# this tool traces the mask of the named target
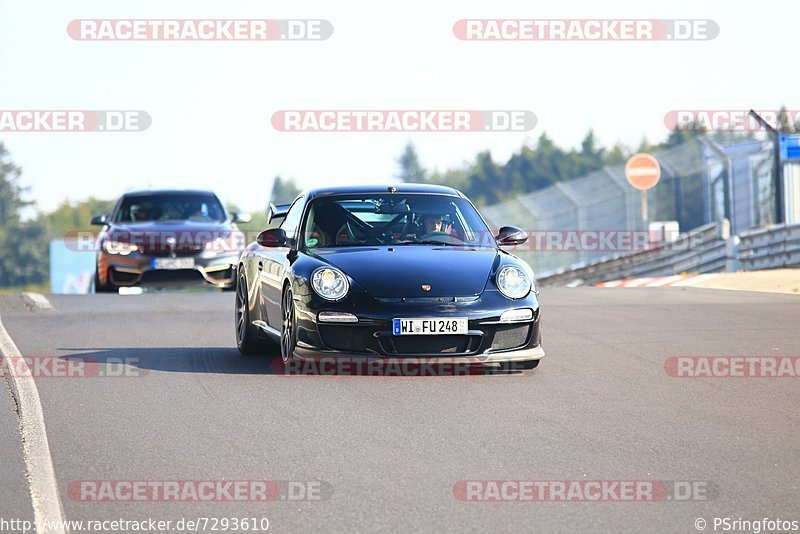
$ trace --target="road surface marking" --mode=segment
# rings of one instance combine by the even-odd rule
[[[41,534],[67,534],[63,525],[64,517],[51,455],[46,433],[43,413],[40,400],[34,379],[30,376],[17,376],[18,373],[9,372],[5,374],[16,403],[28,482],[30,489],[35,522],[43,528],[36,530]],[[9,369],[16,365],[6,360],[23,358],[18,349],[0,321],[0,354],[4,367]]]
[[[692,286],[710,279],[715,277],[717,274],[699,274],[673,284],[675,286]]]

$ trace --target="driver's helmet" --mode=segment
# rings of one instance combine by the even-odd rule
[[[133,221],[144,221],[152,219],[153,212],[153,208],[151,204],[147,202],[140,204],[134,204],[130,207],[130,211],[131,217]]]
[[[424,206],[414,210],[417,216],[418,223],[422,231],[431,231],[431,227],[434,225],[438,226],[437,231],[444,231],[450,224],[450,215],[447,213],[442,211],[442,206],[434,206],[426,207]]]

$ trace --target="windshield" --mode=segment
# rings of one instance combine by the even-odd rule
[[[445,246],[496,247],[495,242],[489,230],[473,206],[463,198],[441,195],[407,194],[390,194],[386,195],[370,195],[323,197],[312,202],[303,225],[303,244],[306,249],[370,245],[436,245]]]
[[[217,198],[213,195],[182,194],[174,195],[140,195],[125,197],[122,202],[113,222],[141,222],[179,220],[184,220],[201,222],[222,221],[226,219],[225,211]]]

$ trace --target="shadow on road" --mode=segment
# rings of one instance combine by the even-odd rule
[[[371,360],[349,357],[331,357],[318,361],[310,360],[283,362],[280,356],[266,355],[247,356],[240,353],[236,348],[224,347],[191,348],[181,347],[143,348],[71,348],[63,347],[56,350],[62,353],[59,358],[65,360],[82,360],[105,368],[108,374],[141,374],[148,371],[219,374],[266,375],[281,377],[311,377],[334,376],[407,378],[412,377],[447,377],[522,374],[522,371],[478,364],[439,363],[432,359],[421,362],[407,362],[400,358],[383,360]]]

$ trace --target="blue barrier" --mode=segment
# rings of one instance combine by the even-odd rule
[[[50,274],[51,292],[55,294],[85,294],[91,292],[95,268],[95,254],[90,251],[79,251],[76,246],[70,246],[70,241],[60,240],[52,240],[49,248],[50,258]]]

